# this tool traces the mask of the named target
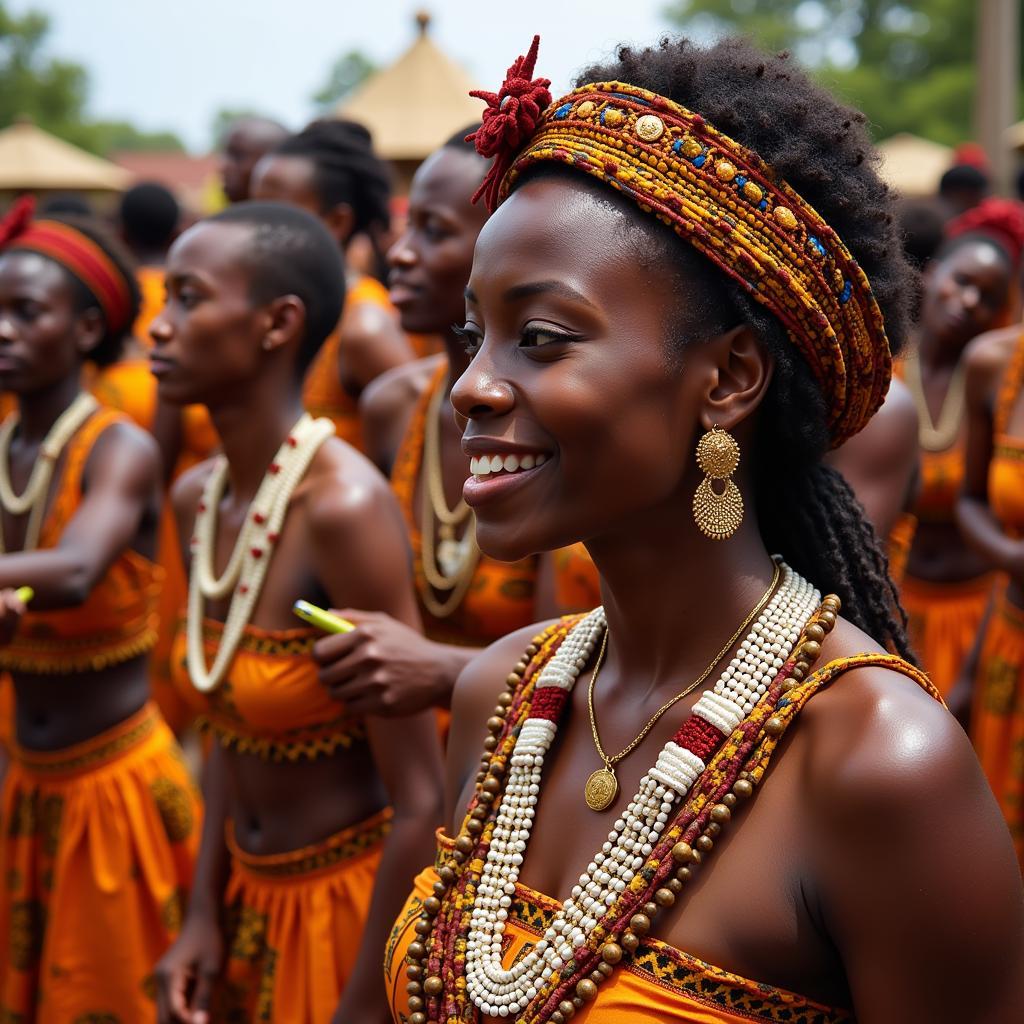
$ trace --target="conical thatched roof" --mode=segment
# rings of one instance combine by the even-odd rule
[[[395,63],[371,76],[336,108],[337,116],[361,122],[372,132],[375,149],[382,158],[394,161],[423,159],[442,144],[455,132],[480,119],[483,103],[468,96],[468,92],[476,87],[463,70],[443,53],[433,42],[428,34],[429,16],[421,12],[417,17],[419,35],[415,42]]]
[[[52,189],[82,191],[119,191],[129,187],[130,175],[121,168],[74,146],[45,131],[28,121],[20,120],[0,132],[0,190],[23,190]]]
[[[953,149],[910,133],[898,133],[883,141],[877,147],[882,156],[880,172],[883,178],[904,196],[931,196],[937,193],[939,179],[953,164]]]

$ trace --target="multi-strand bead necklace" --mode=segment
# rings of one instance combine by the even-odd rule
[[[838,612],[838,598],[827,597],[816,614],[820,596],[808,583],[783,564],[781,584],[712,690],[705,692],[643,780],[638,791],[537,944],[508,970],[501,966],[502,940],[539,797],[543,763],[576,680],[589,662],[606,626],[603,609],[596,609],[559,638],[532,645],[512,676],[492,720],[476,794],[449,863],[442,865],[434,896],[427,899],[409,955],[411,1023],[450,1019],[461,1013],[464,991],[473,1007],[488,1015],[563,1024],[624,956],[635,951],[653,913],[674,901],[690,869],[730,815],[738,797],[753,791],[749,780],[725,773],[736,787],[704,814],[705,833],[690,835],[697,847],[676,841],[705,786],[721,782],[721,769],[709,774],[704,770],[735,738],[751,731],[754,720],[770,734],[775,723],[766,695],[778,697],[784,687],[804,678]],[[674,864],[678,877],[666,878]]]
[[[213,565],[215,551],[217,511],[227,482],[228,464],[225,456],[218,456],[206,483],[198,506],[192,544],[192,561],[189,584],[187,623],[187,665],[192,684],[202,692],[213,691],[222,680],[233,658],[256,604],[294,491],[323,442],[335,432],[331,421],[325,418],[315,419],[305,413],[291,430],[272,461],[248,510],[226,568],[220,577],[215,576]],[[232,595],[223,633],[212,666],[207,666],[204,649],[203,628],[205,601],[224,599],[228,594]]]

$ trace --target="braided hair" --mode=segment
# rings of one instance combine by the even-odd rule
[[[777,319],[664,224],[639,212],[629,200],[620,200],[643,235],[642,262],[673,271],[678,310],[670,343],[677,361],[687,346],[744,323],[752,327],[775,362],[774,375],[760,410],[754,445],[754,502],[763,539],[769,550],[783,552],[793,568],[843,600],[844,615],[878,642],[911,659],[905,617],[889,574],[885,551],[844,477],[820,461],[829,447],[825,402],[808,366]],[[904,258],[894,216],[894,197],[876,174],[863,114],[843,107],[796,68],[785,53],[771,58],[741,39],[728,39],[703,49],[684,39],[664,39],[658,47],[618,50],[617,61],[585,70],[576,84],[618,80],[656,92],[704,116],[713,126],[756,152],[829,222],[864,269],[885,319],[891,350],[898,354],[908,333],[908,298],[914,294],[913,273]]]
[[[299,133],[288,138],[273,150],[273,154],[306,158],[313,165],[313,186],[318,194],[322,214],[343,203],[353,211],[353,233],[364,233],[370,240],[379,264],[385,266],[383,237],[390,226],[391,175],[388,167],[374,152],[371,134],[362,124],[341,119],[319,119],[310,123]]]

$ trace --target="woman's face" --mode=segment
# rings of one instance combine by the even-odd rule
[[[199,223],[179,238],[169,252],[166,267],[166,304],[149,328],[154,344],[150,359],[161,397],[176,404],[217,404],[227,393],[256,376],[262,368],[261,343],[270,325],[267,310],[253,304],[250,292],[250,279],[240,256],[251,239],[251,228],[242,224]]]
[[[523,186],[491,217],[478,239],[467,296],[466,323],[473,360],[451,394],[456,413],[465,419],[463,448],[475,461],[464,492],[477,517],[479,543],[488,555],[507,560],[636,527],[640,515],[693,489],[693,449],[700,397],[708,379],[700,346],[687,353],[685,374],[666,348],[667,327],[678,304],[669,275],[643,267],[625,214],[588,190],[561,179],[542,179]],[[512,470],[494,471],[499,459]]]
[[[945,346],[960,349],[976,336],[998,325],[1005,310],[1012,275],[1007,261],[990,242],[966,241],[957,246],[943,258],[936,262],[926,275],[920,325],[927,334]]]
[[[0,257],[0,390],[26,394],[45,389],[72,374],[79,374],[86,341],[84,318],[76,306],[74,290],[66,272],[56,263],[42,255],[30,252],[12,252]]]
[[[405,229],[388,251],[390,297],[400,314],[403,329],[410,332],[441,333],[463,320],[465,309],[464,289],[472,267],[474,244],[488,214],[483,204],[473,205],[470,200],[481,179],[484,168],[483,162],[472,153],[453,148],[444,148],[431,155],[414,176],[409,198],[408,219]]]

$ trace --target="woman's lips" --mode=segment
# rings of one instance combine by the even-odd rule
[[[419,299],[423,290],[403,283],[395,283],[389,287],[389,298],[392,304],[397,307],[409,304]]]
[[[472,474],[464,483],[463,496],[469,506],[476,508],[529,484],[551,460],[546,452],[518,454],[484,454],[471,457],[470,469]]]
[[[150,355],[149,362],[149,366],[151,374],[158,378],[166,375],[173,370],[174,366],[173,362],[155,355]]]

